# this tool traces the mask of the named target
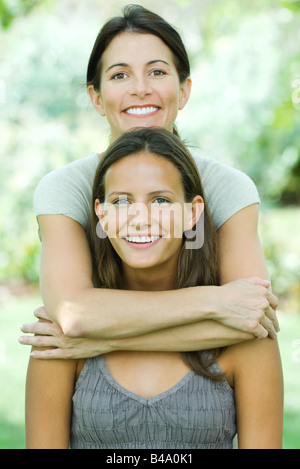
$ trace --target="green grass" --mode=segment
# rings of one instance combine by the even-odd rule
[[[41,299],[37,296],[26,297],[8,298],[0,303],[0,424],[0,449],[24,449],[24,398],[26,371],[29,354],[29,348],[19,344],[17,340],[20,334],[20,326],[27,321],[31,321],[34,308],[41,304]],[[285,401],[284,436],[283,444],[285,449],[300,449],[300,317],[300,313],[280,313],[281,330],[279,337],[285,380]]]
[[[300,313],[296,314],[280,313],[280,320],[281,330],[279,334],[279,339],[284,375],[285,396],[284,419],[284,436],[283,443],[285,449],[300,449]]]
[[[32,321],[33,317],[33,311],[41,302],[38,296],[32,297],[8,298],[0,303],[0,412],[0,448],[11,449],[17,449],[24,448],[25,443],[24,430],[25,379],[30,349],[29,347],[21,346],[18,342],[18,338],[21,334],[20,327],[25,321]]]

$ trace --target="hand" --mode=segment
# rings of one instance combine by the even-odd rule
[[[111,351],[107,341],[103,340],[76,338],[72,338],[65,336],[60,326],[53,322],[47,314],[44,307],[39,307],[34,311],[34,315],[38,318],[38,321],[24,324],[21,328],[22,332],[27,333],[36,334],[33,336],[21,336],[18,341],[24,345],[31,345],[39,350],[33,350],[31,354],[34,358],[45,359],[80,359],[93,357]]]
[[[256,277],[237,280],[224,285],[220,287],[220,314],[215,319],[227,326],[246,332],[253,334],[259,339],[267,337],[276,338],[279,327],[278,319],[275,312],[278,305],[277,297],[272,293],[270,282]]]

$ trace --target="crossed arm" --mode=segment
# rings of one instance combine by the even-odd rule
[[[256,204],[242,210],[229,219],[218,231],[220,261],[221,287],[197,287],[165,292],[139,292],[93,288],[91,256],[85,232],[78,223],[62,215],[47,215],[39,217],[42,240],[41,289],[45,308],[37,310],[37,316],[45,320],[23,326],[22,330],[37,335],[21,337],[22,343],[40,347],[57,347],[51,350],[35,351],[36,358],[84,358],[115,350],[196,350],[229,345],[256,337],[275,336],[278,325],[275,313],[277,300],[271,291],[268,282],[261,280],[268,277],[265,261],[257,234],[258,208]]]

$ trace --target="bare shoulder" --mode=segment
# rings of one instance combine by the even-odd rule
[[[253,381],[253,379],[267,379],[268,375],[273,375],[276,379],[280,379],[282,372],[280,352],[277,339],[273,339],[267,338],[258,340],[256,339],[243,342],[227,347],[219,359],[218,362],[230,385],[234,386],[240,378],[247,377]]]

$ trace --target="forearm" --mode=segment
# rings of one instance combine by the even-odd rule
[[[67,337],[61,327],[51,321],[44,308],[38,308],[34,314],[42,321],[22,325],[22,332],[36,334],[35,336],[24,336],[19,339],[22,344],[44,347],[56,347],[56,351],[50,350],[37,358],[84,358],[94,356],[114,350],[184,351],[204,349],[230,345],[255,337],[262,338],[268,334],[272,337],[277,336],[273,326],[277,327],[276,315],[270,305],[275,301],[272,294],[268,292],[267,288],[261,286],[261,279],[239,280],[220,287],[198,287],[170,292],[157,292],[157,294],[187,294],[194,301],[194,294],[202,307],[204,303],[199,301],[202,292],[207,292],[206,304],[213,305],[211,309],[216,311],[209,316],[204,307],[201,320],[187,323],[184,304],[177,302],[178,314],[164,305],[166,310],[157,315],[158,311],[152,303],[146,305],[149,309],[145,320],[138,309],[135,313],[140,314],[141,320],[137,322],[137,327],[124,329],[128,336],[112,334],[109,329],[103,329],[109,336],[101,339],[103,319],[99,322],[98,310],[94,312],[95,318],[94,337],[86,338],[83,333],[81,337]],[[125,324],[129,325],[132,318],[120,311],[120,316],[125,320]],[[176,326],[172,325],[168,326],[168,322],[172,323],[174,317],[178,321],[186,321]],[[119,291],[116,290],[109,292],[115,301]],[[124,327],[122,323],[116,323],[116,327]],[[150,330],[143,333],[137,331],[146,329]],[[160,297],[160,307],[164,306]],[[215,293],[211,298],[208,292]],[[173,316],[168,319],[170,310]],[[87,319],[87,325],[93,326]],[[143,292],[130,292],[138,294]],[[86,316],[81,312],[82,318]],[[200,306],[197,311],[202,311]]]
[[[40,351],[35,351],[35,357],[41,359],[50,359],[87,358],[110,352],[119,350],[134,351],[164,351],[171,352],[192,351],[229,346],[254,338],[254,335],[222,325],[222,324],[212,320],[206,320],[199,322],[186,325],[178,326],[133,337],[109,340],[70,338],[65,337],[60,328],[52,323],[47,322],[39,322],[29,326],[35,329],[36,336],[23,336],[21,343],[36,346],[43,346],[48,349]]]
[[[69,300],[61,301],[56,310],[56,317],[65,334],[72,337],[82,337],[112,340],[138,336],[186,324],[190,324],[212,318],[216,312],[216,295],[219,287],[197,287],[178,290],[155,292],[113,290],[89,288],[84,290]]]
[[[195,351],[228,346],[236,344],[246,340],[254,339],[254,335],[225,326],[213,320],[204,320],[200,322],[170,328],[130,338],[117,339],[108,341],[110,351],[118,350],[137,351],[172,351],[176,352],[187,351]]]

